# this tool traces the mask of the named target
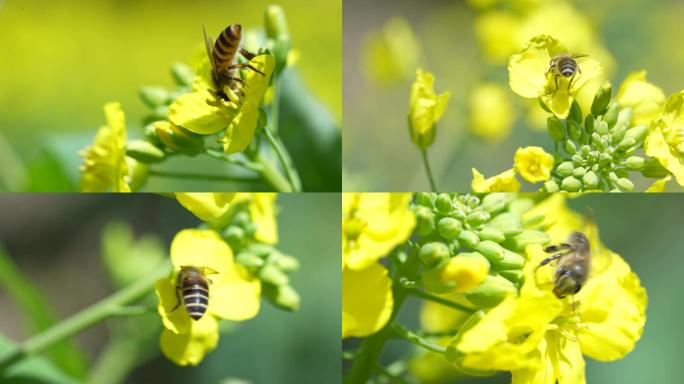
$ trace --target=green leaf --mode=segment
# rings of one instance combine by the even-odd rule
[[[76,188],[71,182],[68,174],[59,158],[50,149],[43,149],[37,158],[34,159],[27,164],[28,183],[25,188],[28,192],[73,192]]]
[[[28,332],[37,333],[50,327],[55,323],[56,317],[53,311],[40,291],[27,279],[23,275],[12,261],[2,245],[0,245],[0,285],[4,286],[9,296],[27,318]],[[55,364],[74,377],[84,378],[86,374],[86,362],[84,353],[75,343],[65,342],[56,345],[47,351]]]
[[[40,357],[29,357],[13,365],[5,371],[0,372],[0,381],[4,384],[76,384],[82,383],[70,377],[56,367],[49,361]],[[0,357],[16,348],[17,346],[0,334]]]

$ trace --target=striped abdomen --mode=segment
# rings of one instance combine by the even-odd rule
[[[187,276],[182,281],[182,295],[184,307],[192,319],[199,320],[204,315],[207,309],[209,294],[207,280],[201,276]]]
[[[216,71],[221,75],[227,72],[232,63],[238,49],[241,39],[241,24],[232,24],[222,31],[216,40],[212,52],[213,59],[216,66]]]
[[[577,70],[578,66],[576,60],[571,57],[563,57],[558,59],[558,61],[556,64],[558,72],[565,77],[569,77],[575,74]]]

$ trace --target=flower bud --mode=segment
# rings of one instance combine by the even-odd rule
[[[416,226],[416,233],[421,236],[427,236],[431,234],[435,229],[434,217],[434,213],[428,208],[420,206],[416,210],[416,219],[417,223]]]
[[[561,141],[564,137],[564,129],[562,121],[554,115],[547,119],[547,125],[549,136],[555,141]]]
[[[510,281],[500,276],[494,276],[488,275],[482,284],[466,293],[466,297],[470,302],[479,307],[490,308],[495,306],[501,302],[507,295],[516,293],[517,289]]]
[[[627,178],[619,178],[616,183],[619,188],[623,191],[632,191],[634,187],[634,184]]]
[[[619,108],[618,103],[614,102],[609,105],[609,106],[606,112],[603,117],[603,121],[605,121],[609,127],[613,127],[616,123],[618,118]]]
[[[648,127],[644,125],[638,125],[627,130],[625,134],[625,139],[629,138],[633,138],[636,142],[642,142],[645,138],[648,132]]]
[[[594,116],[590,114],[586,117],[585,122],[585,129],[588,134],[593,134],[595,129],[595,125],[596,121]]]
[[[156,129],[154,125],[155,124],[147,124],[144,128],[144,133],[145,137],[149,142],[158,147],[163,147],[164,145],[157,135],[156,133]]]
[[[237,243],[241,242],[244,238],[244,230],[241,228],[237,226],[231,225],[224,230],[222,234],[225,239],[232,243]]]
[[[571,192],[575,192],[580,190],[582,186],[582,182],[581,182],[576,178],[572,176],[567,176],[569,177],[564,178],[561,183],[561,189]]]
[[[575,143],[571,140],[565,140],[563,144],[563,147],[566,153],[571,156],[575,154],[577,151],[577,149]]]
[[[263,259],[252,253],[247,251],[240,251],[235,257],[236,261],[240,264],[246,267],[258,268],[263,266],[265,263]]]
[[[591,108],[591,113],[595,116],[601,115],[605,113],[610,101],[612,94],[612,88],[610,82],[606,81],[601,86],[595,95]]]
[[[460,221],[456,219],[449,217],[445,217],[439,220],[438,227],[438,231],[440,235],[445,239],[450,240],[455,239],[459,235],[462,230],[462,225]]]
[[[515,284],[518,284],[522,282],[524,275],[523,270],[521,269],[514,269],[512,270],[507,270],[499,271],[499,274],[511,282]]]
[[[275,40],[279,37],[284,35],[289,37],[289,32],[284,11],[282,7],[278,5],[269,5],[266,9],[264,16],[265,25],[266,33],[267,38]]]
[[[490,265],[488,261],[480,254],[475,251],[470,253],[462,253],[455,257],[451,258],[442,270],[441,275],[441,280],[447,284],[452,283],[457,292],[465,292],[481,284],[484,280],[488,273]]]
[[[141,88],[139,92],[139,96],[145,105],[151,108],[155,108],[160,106],[165,105],[170,102],[169,93],[164,89],[160,87],[146,86]]]
[[[583,128],[581,124],[573,120],[569,120],[568,123],[568,135],[571,139],[576,141],[580,139],[582,137],[583,133]]]
[[[438,195],[438,196],[435,204],[438,211],[443,214],[447,214],[452,210],[453,206],[451,197],[446,193],[442,193]]]
[[[558,165],[556,171],[559,176],[564,177],[571,176],[573,173],[574,169],[574,165],[570,162],[566,161]]]
[[[645,164],[645,159],[641,157],[637,156],[631,156],[625,160],[625,165],[628,169],[635,170],[640,170],[644,168]]]
[[[526,229],[519,234],[515,236],[510,239],[510,247],[506,248],[511,249],[518,251],[523,251],[528,245],[533,244],[545,244],[549,242],[549,237],[547,233],[543,231]]]
[[[171,70],[172,76],[177,85],[187,87],[191,87],[195,77],[195,73],[193,69],[189,66],[185,64],[181,63],[176,63],[172,65]]]
[[[465,204],[471,208],[475,208],[476,207],[480,204],[480,199],[476,196],[470,195],[466,197]]]
[[[271,262],[283,272],[290,272],[295,271],[299,269],[299,260],[289,255],[284,254],[276,251],[272,254],[272,258]]]
[[[490,240],[499,243],[505,240],[505,235],[499,230],[489,226],[485,226],[478,232],[478,236],[482,241],[486,240]]]
[[[126,144],[126,155],[144,163],[156,163],[162,161],[165,157],[165,153],[160,149],[147,141],[141,140],[132,140]]]
[[[568,118],[568,122],[572,121],[578,124],[582,124],[582,113],[581,108],[577,102],[578,101],[574,100],[570,108]]]
[[[448,247],[444,243],[438,242],[431,242],[423,245],[421,247],[418,254],[419,258],[423,264],[427,267],[433,267],[448,259],[450,256],[450,252]]]
[[[167,121],[159,121],[154,124],[157,135],[162,143],[167,147],[175,151],[183,153],[189,156],[195,156],[204,151],[204,140],[202,136],[189,131],[181,127],[175,125]]]
[[[481,241],[477,247],[477,251],[487,258],[489,261],[494,262],[502,259],[506,250],[500,245],[493,241],[487,240],[485,241]]]
[[[466,220],[472,227],[477,227],[482,224],[486,222],[490,219],[490,215],[486,211],[482,211],[478,210],[479,211],[474,211],[467,215]]]
[[[582,178],[586,172],[586,169],[583,167],[578,167],[573,170],[573,176],[577,178]]]
[[[488,193],[482,200],[481,206],[487,213],[494,214],[504,210],[507,203],[510,199],[511,194],[503,193]]]
[[[617,148],[621,150],[625,150],[636,144],[636,140],[634,138],[630,137],[626,137],[618,144]]]
[[[434,208],[435,206],[435,194],[433,193],[426,193],[422,192],[416,194],[416,201],[418,205],[421,205],[428,208]]]
[[[146,182],[148,177],[148,168],[147,164],[138,161],[132,157],[126,156],[125,159],[128,167],[128,171],[127,178],[132,191],[136,191],[142,188]]]
[[[468,230],[464,230],[457,237],[459,241],[463,246],[471,249],[475,249],[479,244],[480,240],[476,233],[472,231]]]
[[[504,252],[501,259],[492,262],[493,268],[496,268],[498,270],[504,270],[521,269],[526,261],[525,257],[522,256],[512,251],[504,250]]]
[[[571,157],[571,158],[573,165],[580,166],[584,163],[584,159],[580,154],[576,154]],[[574,170],[573,171],[574,173]]]
[[[585,189],[592,189],[597,187],[599,182],[599,178],[598,177],[594,171],[589,171],[583,175],[582,178],[582,182],[584,185]]]
[[[273,304],[282,309],[290,311],[295,311],[299,309],[300,305],[300,296],[291,286],[287,285],[276,286],[278,285],[263,284],[263,294]]]
[[[609,133],[609,128],[606,122],[604,121],[597,121],[594,127],[594,131],[600,135],[605,135]]]
[[[289,280],[288,276],[274,265],[270,264],[267,264],[259,270],[258,275],[259,279],[264,282],[272,284],[278,286],[283,286],[288,284]]]
[[[553,179],[550,179],[543,184],[543,190],[548,193],[552,193],[557,192],[559,191],[560,187],[557,182]]]
[[[616,144],[620,142],[624,137],[628,128],[627,127],[626,125],[620,124],[616,124],[611,133],[612,138],[611,142],[612,144]]]
[[[448,242],[448,247],[451,255],[457,255],[461,247],[459,242],[457,239],[453,239]]]
[[[487,225],[500,231],[507,237],[519,234],[522,230],[521,220],[520,215],[511,212],[508,212],[495,216]]]

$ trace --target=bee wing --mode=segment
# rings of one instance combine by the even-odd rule
[[[216,65],[214,61],[213,53],[213,49],[214,45],[212,38],[208,36],[205,28],[203,25],[203,31],[205,43],[206,50],[212,67],[213,73],[216,73]]]
[[[591,243],[590,248],[591,253],[590,276],[596,276],[602,273],[611,266],[612,258],[612,252],[607,251],[606,247],[602,244],[596,241]],[[589,237],[595,239],[599,239],[598,231],[598,227],[595,225],[587,226],[586,232]]]

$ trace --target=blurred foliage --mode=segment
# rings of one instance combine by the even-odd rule
[[[477,165],[482,174],[490,175],[510,167],[510,160],[518,147],[547,143],[544,133],[529,128],[542,127],[544,120],[535,101],[528,103],[515,95],[508,86],[507,59],[513,45],[518,52],[531,36],[540,33],[559,34],[570,49],[595,56],[606,68],[606,73],[616,89],[629,72],[645,68],[652,82],[662,87],[667,95],[684,87],[684,53],[673,49],[666,36],[674,36],[684,12],[684,4],[675,0],[640,1],[636,0],[490,1],[429,0],[424,2],[380,0],[371,4],[357,0],[345,1],[344,16],[344,154],[344,190],[426,190],[428,186],[420,160],[420,153],[413,148],[406,132],[406,115],[413,72],[394,77],[393,82],[373,74],[380,67],[385,68],[385,75],[397,73],[409,62],[435,74],[436,89],[452,91],[452,97],[442,120],[438,123],[435,143],[430,149],[430,160],[437,184],[444,190],[466,190],[471,182],[471,166]],[[379,44],[377,39],[397,24],[397,20],[403,20],[402,31],[404,50],[396,49],[398,35]],[[477,107],[478,90],[484,85],[500,87],[503,93],[491,95]],[[492,134],[493,127],[481,124],[488,108],[492,125],[499,119],[503,137]],[[375,67],[369,67],[369,45],[393,58],[376,58]],[[511,111],[511,119],[501,119],[501,111],[491,110],[494,102]],[[651,184],[648,180],[638,180],[637,189]],[[393,67],[387,65],[393,60],[399,62]],[[412,33],[405,32],[407,23]]]
[[[0,379],[2,383],[11,384],[76,384],[79,382],[66,375],[51,363],[45,359],[38,357],[33,357],[15,365],[6,371],[0,374]],[[0,334],[0,355],[12,350],[16,346]]]
[[[67,0],[56,3],[27,0],[6,3],[0,11],[0,97],[0,133],[16,152],[2,155],[3,164],[14,164],[13,170],[0,173],[0,190],[73,191],[78,175],[77,168],[81,161],[75,153],[87,145],[102,122],[101,105],[114,99],[121,102],[128,118],[129,135],[133,138],[142,137],[142,120],[146,109],[137,96],[139,87],[150,84],[171,85],[167,69],[175,62],[189,62],[195,49],[202,41],[202,24],[210,31],[219,30],[229,23],[240,22],[247,30],[261,28],[264,10],[272,1],[250,1],[238,2],[203,0],[194,2],[151,0],[142,1],[114,0],[87,2]],[[285,0],[280,2],[287,14],[293,46],[299,53],[297,68],[308,94],[324,102],[311,114],[324,114],[323,119],[341,120],[341,0]],[[201,169],[220,173],[226,166],[214,160],[198,159],[190,164],[169,163],[169,168],[181,171]],[[158,178],[148,185],[149,190],[189,190],[185,182]],[[191,188],[195,190],[254,188],[250,185],[221,184],[214,182],[195,182]],[[308,132],[297,131],[292,140],[308,137]],[[324,166],[329,159],[318,156]]]

